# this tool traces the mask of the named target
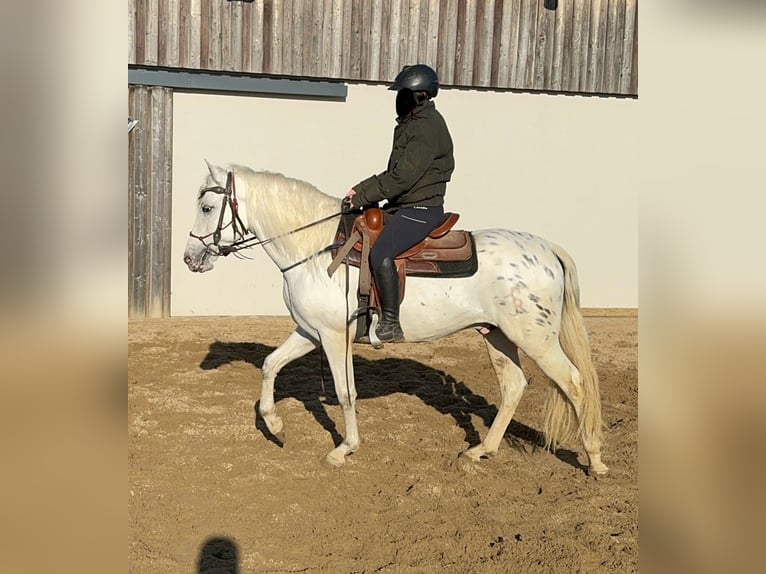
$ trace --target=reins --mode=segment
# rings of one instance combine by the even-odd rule
[[[255,234],[248,231],[239,216],[235,185],[233,172],[229,171],[227,175],[226,188],[215,186],[204,188],[200,193],[200,197],[207,192],[212,192],[224,195],[216,230],[205,235],[196,235],[191,231],[189,235],[201,241],[208,252],[224,256],[249,248],[266,245],[280,239],[309,228],[344,214],[343,210],[331,214],[294,229],[269,238],[259,239]],[[279,270],[283,273],[300,265],[319,255],[335,248],[336,244],[330,244],[316,252]],[[235,241],[228,245],[219,245],[222,231],[231,225],[234,232]],[[232,220],[224,226],[223,221],[225,209],[228,204],[232,214]],[[204,240],[212,235],[214,241],[210,244]],[[210,248],[215,246],[217,253]],[[252,233],[252,237],[245,236]]]
[[[233,242],[231,245],[219,247],[221,254],[225,256],[240,250],[261,245],[266,245],[276,240],[306,229],[329,220],[343,214],[343,211],[337,212],[297,228],[275,236],[263,239],[259,239],[254,233],[252,237],[243,239]],[[318,252],[317,254],[330,249],[335,245],[329,245]],[[316,255],[314,254],[298,263],[298,264],[305,261]],[[289,268],[293,268],[296,264],[292,264]]]

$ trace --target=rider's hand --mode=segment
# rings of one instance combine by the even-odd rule
[[[355,189],[351,189],[344,197],[343,202],[347,204],[351,207],[353,207],[352,199],[356,193]]]

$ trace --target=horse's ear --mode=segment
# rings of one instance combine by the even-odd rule
[[[209,162],[205,158],[205,162],[208,168],[209,172],[212,177],[217,183],[221,184],[225,181],[226,177],[226,170],[220,167],[214,165]]]

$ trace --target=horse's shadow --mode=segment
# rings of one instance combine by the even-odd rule
[[[450,415],[465,434],[465,440],[472,447],[482,441],[471,419],[472,415],[478,416],[488,429],[497,414],[496,406],[488,403],[485,398],[475,394],[463,383],[444,372],[410,359],[398,358],[367,359],[354,354],[354,369],[358,399],[372,399],[399,392],[416,396],[425,404],[444,414]],[[275,387],[274,398],[276,402],[289,397],[299,400],[315,419],[332,437],[336,446],[341,443],[342,437],[333,420],[329,417],[325,405],[338,405],[331,374],[321,350],[317,349],[285,366],[278,375]],[[265,358],[276,348],[259,343],[215,341],[199,366],[205,370],[216,369],[222,365],[239,361],[247,362],[260,370]],[[533,450],[544,447],[544,439],[541,432],[513,419],[505,432],[504,438],[511,447],[527,452],[529,447]],[[587,467],[579,462],[575,452],[559,448],[554,454],[564,462],[585,472]],[[270,441],[282,447],[280,439],[271,434],[260,416],[255,416],[255,427]],[[258,402],[254,409],[257,414]]]

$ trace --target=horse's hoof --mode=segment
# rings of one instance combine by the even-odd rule
[[[495,454],[488,452],[484,449],[482,445],[479,445],[468,449],[460,454],[460,456],[466,458],[475,463],[479,463],[482,459],[486,459]]]
[[[605,477],[608,474],[609,470],[607,466],[603,464],[597,466],[593,466],[588,468],[588,475],[595,478]]]
[[[262,415],[261,416],[269,432],[275,437],[279,438],[284,443],[284,425],[282,420],[279,416],[272,414]]]
[[[345,464],[345,455],[339,455],[333,451],[328,454],[324,459],[325,463],[334,468],[339,468]]]
[[[463,451],[465,452],[460,453],[459,458],[460,460],[471,463],[479,463],[482,457],[474,453],[467,451]]]
[[[469,457],[463,452],[456,458],[454,464],[457,469],[462,472],[468,474],[476,474],[477,470],[477,466],[475,460]]]

